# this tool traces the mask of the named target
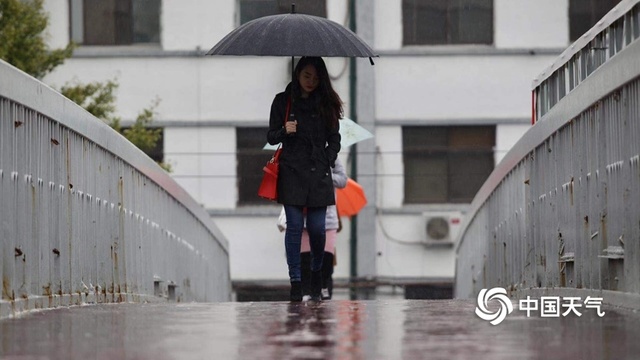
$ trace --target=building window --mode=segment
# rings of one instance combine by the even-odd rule
[[[403,45],[438,45],[461,44],[493,44],[493,0],[402,0],[403,30]]]
[[[291,4],[295,3],[296,14],[297,13],[312,15],[326,18],[327,13],[325,0],[299,0],[293,1],[289,0],[285,1],[281,0],[239,0],[240,14],[240,24],[243,24],[247,22],[261,17],[279,14],[291,13]]]
[[[569,5],[570,40],[573,42],[579,38],[591,28],[614,7],[622,0],[570,0]]]
[[[238,190],[238,205],[252,205],[259,204],[264,205],[266,201],[257,195],[258,189],[262,179],[264,165],[271,157],[274,152],[262,149],[266,143],[267,127],[240,127],[236,129],[236,140],[237,174],[238,178],[237,182]]]
[[[111,45],[160,44],[160,8],[161,0],[70,0],[71,37],[74,42],[84,45]]]
[[[453,126],[449,127],[435,126],[407,126],[403,129],[403,150],[405,186],[404,203],[410,204],[431,203],[470,203],[477,192],[493,170],[494,166],[495,126]]]

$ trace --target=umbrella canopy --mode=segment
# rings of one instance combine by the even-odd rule
[[[373,137],[373,134],[352,120],[348,118],[342,118],[340,121],[340,127],[339,131],[341,136],[341,146],[344,148],[348,147],[356,143]]]
[[[336,188],[336,205],[339,216],[348,216],[350,217],[356,215],[367,203],[366,195],[361,185],[352,179],[348,177],[346,186],[343,188]]]
[[[346,148],[356,143],[373,137],[373,135],[367,130],[352,120],[348,118],[342,118],[340,121],[340,127],[339,131],[341,135],[341,147]],[[263,150],[276,150],[280,144],[271,145],[267,143],[263,148]]]
[[[229,55],[284,56],[352,57],[376,57],[372,49],[352,31],[333,21],[320,17],[305,14],[289,13],[258,18],[246,23],[232,31],[214,46],[206,55]]]

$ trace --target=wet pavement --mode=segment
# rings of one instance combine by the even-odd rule
[[[542,317],[516,309],[497,325],[493,325],[475,315],[475,302],[469,300],[372,300],[365,301],[331,300],[315,306],[303,303],[271,302],[250,303],[126,304],[92,305],[41,311],[0,321],[0,359],[417,359],[631,359],[640,357],[640,313],[603,306],[604,316],[599,317],[594,309],[583,310],[580,317],[574,314],[553,318]]]

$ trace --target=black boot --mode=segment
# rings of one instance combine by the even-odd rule
[[[301,274],[302,290],[303,296],[310,295],[311,291],[310,288],[311,266],[311,255],[309,252],[301,253]]]
[[[290,301],[293,302],[301,302],[302,300],[302,285],[300,281],[292,281],[291,284],[290,297]]]
[[[333,266],[334,254],[327,252],[325,252],[323,257],[322,276],[322,289],[321,294],[323,300],[327,300],[331,299],[332,295],[333,285],[332,279],[334,264]]]
[[[322,278],[322,272],[321,270],[319,271],[312,271],[311,274],[311,301],[319,302],[323,299],[321,298]]]

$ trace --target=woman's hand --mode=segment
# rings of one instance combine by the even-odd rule
[[[285,124],[285,129],[287,134],[292,134],[297,132],[297,120],[293,120],[295,121],[287,121]]]

